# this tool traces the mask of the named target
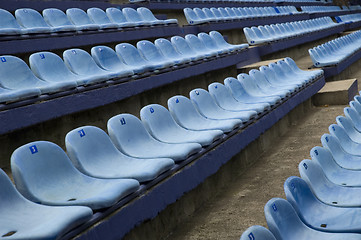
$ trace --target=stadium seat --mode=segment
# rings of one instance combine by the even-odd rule
[[[122,43],[117,45],[116,45],[115,49],[117,54],[119,54],[126,64],[132,67],[141,68],[143,72],[154,71],[161,69],[163,65],[157,63],[151,62],[148,61],[141,56],[138,49],[132,45],[128,43]]]
[[[91,20],[87,14],[81,9],[77,8],[70,8],[66,10],[66,14],[68,18],[77,28],[77,30],[85,31],[90,30],[96,30],[100,29],[100,26],[91,21]]]
[[[110,21],[106,14],[103,10],[99,8],[94,7],[92,8],[87,9],[87,14],[90,19],[96,24],[100,26],[101,29],[115,29],[119,28],[119,25]]]
[[[144,21],[150,22],[153,24],[167,24],[165,25],[172,24],[178,24],[178,20],[176,19],[170,19],[162,20],[158,20],[148,8],[143,7],[139,7],[138,9],[137,7],[137,11]]]
[[[18,22],[22,27],[26,28],[26,32],[29,33],[48,33],[53,32],[62,31],[62,28],[55,27],[53,28],[48,25],[45,21],[40,13],[35,10],[28,8],[20,8],[22,9],[17,9],[15,12],[15,16]]]
[[[299,165],[299,171],[301,176],[307,183],[310,187],[312,191],[319,200],[329,205],[345,207],[359,207],[361,203],[361,187],[353,187],[341,186],[334,183],[329,180],[324,174],[321,167],[315,162],[310,160],[303,160]]]
[[[349,102],[350,107],[353,109],[361,116],[361,105],[356,99],[355,101],[353,100]]]
[[[83,77],[88,77],[95,78],[99,79],[99,82],[114,79],[124,77],[130,74],[121,70],[118,72],[113,72],[105,70],[99,67],[89,53],[81,49],[68,49],[63,52],[63,58],[65,63],[71,71]]]
[[[199,88],[190,91],[189,95],[192,102],[200,114],[201,113],[204,117],[211,119],[219,120],[228,119],[240,119],[244,124],[252,120],[257,116],[257,112],[253,110],[237,111],[229,111],[225,110],[218,106],[210,94],[206,90]]]
[[[203,146],[207,146],[211,144],[218,139],[222,137],[223,131],[217,130],[197,131],[185,129],[178,125],[172,117],[168,110],[164,107],[160,105],[156,104],[152,104],[146,106],[141,109],[140,114],[141,119],[145,127],[150,134],[156,139],[162,142],[171,143],[198,143]]]
[[[16,187],[20,193],[30,200],[39,203],[47,205],[76,205],[87,206],[95,210],[112,206],[124,197],[135,191],[139,188],[139,182],[132,179],[100,179],[87,176],[78,171],[72,164],[70,160],[64,151],[60,147],[53,143],[44,141],[38,141],[25,144],[14,151],[11,157],[11,167]]]
[[[268,110],[270,109],[270,108],[269,104],[265,103],[245,103],[239,102],[233,97],[231,92],[222,84],[217,82],[214,82],[208,86],[208,90],[211,95],[218,105],[222,108],[229,111],[239,111],[250,110],[255,111],[259,114],[263,113]]]
[[[174,166],[174,161],[168,158],[144,159],[130,157],[122,153],[115,147],[110,138],[104,131],[99,128],[91,126],[85,126],[74,129],[66,134],[65,141],[67,152],[71,160],[78,170],[87,175],[98,178],[128,178],[135,179],[140,182],[146,182],[154,179],[162,173],[170,169]]]
[[[211,31],[210,33],[209,31],[209,36],[214,40],[219,48],[228,49],[232,51],[238,51],[243,50],[249,47],[249,45],[247,44],[242,44],[236,45],[230,44],[227,42],[226,42],[224,38],[219,32],[215,31]]]
[[[206,19],[202,19],[195,13],[193,9],[189,8],[184,8],[183,11],[187,21],[189,25],[194,25],[206,23],[209,21]]]
[[[343,128],[347,134],[352,140],[353,141],[357,143],[361,143],[361,133],[358,131],[356,129],[353,124],[353,123],[349,118],[341,116],[337,116],[336,119],[337,124]]]
[[[361,117],[359,113],[353,108],[349,107],[345,107],[344,109],[344,113],[347,118],[351,121],[355,129],[359,132],[361,132]]]
[[[240,239],[241,240],[276,240],[276,239],[270,231],[262,226],[255,225],[250,227],[245,231],[244,231]]]
[[[287,200],[293,207],[303,222],[308,226],[316,230],[326,232],[348,232],[361,233],[361,224],[361,208],[347,208],[328,205],[320,201],[312,192],[310,188],[304,180],[298,177],[292,176],[284,182],[284,190]]]
[[[216,41],[210,37],[207,33],[202,32],[197,34],[198,37],[208,49],[210,49],[213,51],[217,51],[217,53],[221,55],[222,54],[230,53],[233,49],[226,47],[228,48],[225,48],[222,46],[217,45]]]
[[[116,8],[111,7],[106,9],[106,14],[111,21],[117,24],[118,24],[118,26],[122,28],[133,27],[137,26],[137,24],[133,23],[128,21],[121,10]]]
[[[343,128],[338,125],[334,124],[333,124],[329,126],[329,131],[331,135],[335,136],[339,140],[340,144],[345,151],[353,155],[356,155],[361,156],[361,144],[353,141],[351,139],[347,134]]]
[[[321,167],[325,175],[330,181],[339,185],[346,186],[351,186],[351,187],[355,186],[360,187],[361,185],[361,171],[355,170],[345,169],[338,165],[334,159],[330,151],[325,148],[319,147],[318,146],[311,149],[310,153],[312,160],[318,163]]]
[[[94,60],[98,65],[100,67],[108,71],[121,73],[122,71],[124,76],[131,76],[134,74],[141,74],[144,72],[143,68],[139,66],[140,67],[126,65],[117,53],[111,48],[107,46],[96,46],[91,49],[91,54]]]
[[[189,99],[183,96],[174,96],[168,100],[168,108],[172,116],[179,125],[186,129],[199,131],[202,130],[221,130],[226,133],[231,131],[237,128],[242,125],[242,121],[240,119],[218,120],[208,119],[202,116],[196,109],[192,103]]]
[[[192,34],[187,34],[184,38],[188,44],[193,50],[199,54],[203,55],[205,57],[210,58],[214,57],[218,55],[218,52],[214,50],[210,49],[204,45],[204,44],[196,35]]]
[[[11,13],[3,9],[0,9],[0,35],[17,35],[26,34],[27,32],[27,30],[21,27],[14,17]]]
[[[167,58],[167,56],[161,54],[161,53],[155,45],[151,42],[147,40],[142,40],[138,42],[137,43],[137,48],[139,52],[143,58],[150,62],[156,63],[160,65],[162,69],[171,68],[171,67],[175,67],[176,63],[171,59]]]
[[[33,73],[39,78],[45,81],[52,82],[75,82],[74,88],[77,85],[86,85],[98,82],[98,78],[94,77],[80,77],[79,75],[75,74],[68,69],[62,59],[57,55],[51,52],[38,52],[30,55],[29,60],[29,64]]]
[[[361,156],[353,155],[346,152],[345,151],[341,146],[339,140],[335,137],[329,134],[324,134],[321,138],[322,145],[330,151],[337,164],[346,169],[361,170]]]
[[[47,8],[49,9],[44,9],[42,12],[43,17],[46,23],[50,26],[54,28],[62,29],[62,31],[76,31],[77,29],[77,27],[72,24],[65,13],[62,11],[58,9],[54,8]]]
[[[176,50],[184,57],[186,58],[190,58],[192,62],[193,61],[201,60],[207,57],[202,53],[203,54],[201,54],[194,51],[188,44],[185,39],[179,36],[174,36],[171,38],[171,42]]]
[[[164,56],[166,56],[174,61],[178,64],[183,64],[190,63],[191,61],[191,57],[186,57],[181,54],[178,52],[176,50],[170,41],[164,38],[158,38],[160,39],[156,39],[154,43],[155,45]]]
[[[7,103],[14,102],[27,99],[37,97],[41,95],[41,91],[39,89],[35,88],[31,89],[31,88],[26,89],[12,90],[7,89],[0,87],[0,103]]]
[[[209,18],[202,9],[195,7],[197,8],[193,8],[194,13],[202,20],[207,20],[208,23],[216,22],[217,21],[215,17],[213,18]]]
[[[274,71],[274,72],[279,79],[283,79],[285,82],[285,84],[294,84],[301,88],[311,83],[314,78],[313,75],[298,74],[297,72],[293,71],[290,67],[286,62],[281,60],[276,63],[271,63],[269,64],[269,68]],[[285,79],[287,80],[286,82]]]
[[[266,220],[269,228],[276,238],[280,240],[292,240],[307,239],[322,240],[327,239],[332,240],[355,239],[360,239],[360,235],[351,233],[330,233],[318,231],[311,228],[304,224],[293,208],[291,204],[287,201],[283,199],[279,198],[274,198],[269,200],[265,206],[264,209]]]
[[[132,8],[126,7],[127,8],[123,8],[122,11],[128,22],[132,22],[133,23],[137,26],[149,26],[153,25],[153,24],[147,21],[143,20],[139,14],[136,10]]]
[[[0,85],[1,87],[13,90],[20,90],[31,89],[32,92],[34,88],[35,89],[39,89],[41,92],[41,94],[49,94],[66,90],[73,89],[75,86],[73,82],[48,82],[38,79],[33,73],[25,62],[19,58],[14,56],[4,55],[0,57],[0,73],[4,76],[8,76],[0,79]]]
[[[65,233],[89,220],[92,216],[92,211],[90,208],[81,206],[59,207],[46,206],[34,203],[23,197],[16,189],[9,178],[4,171],[0,169],[0,184],[2,191],[0,202],[0,210],[1,214],[0,223],[0,234],[3,239],[58,239]]]
[[[301,75],[310,76],[312,80],[320,77],[323,76],[324,71],[320,69],[318,70],[308,71],[300,69],[292,58],[288,57],[287,56],[284,60],[289,66],[293,71],[294,72]]]
[[[174,144],[161,142],[155,139],[149,134],[140,120],[132,114],[120,114],[108,120],[108,132],[113,142],[119,150],[130,156],[141,158],[170,158],[177,162],[183,161],[192,155],[199,152],[201,149],[201,145],[197,143],[190,143]]]
[[[296,83],[289,80],[289,78],[284,78],[275,72],[274,70],[267,66],[261,66],[259,69],[260,71],[272,86],[287,89],[293,90],[293,92],[296,92],[302,89],[303,84],[301,83]],[[276,65],[277,69],[276,70],[282,71],[277,67],[280,67]]]

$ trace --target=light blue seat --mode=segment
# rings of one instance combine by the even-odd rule
[[[344,109],[344,113],[347,118],[351,121],[355,129],[359,132],[361,132],[361,116],[354,107],[345,107]]]
[[[199,131],[200,130],[221,130],[224,132],[230,132],[235,129],[239,127],[243,122],[239,119],[220,120],[208,119],[203,116],[197,111],[195,107],[189,99],[183,96],[174,96],[168,100],[168,108],[172,116],[179,125],[186,129]]]
[[[353,100],[349,102],[350,107],[356,111],[357,113],[357,114],[361,116],[361,104],[360,102],[356,100]]]
[[[292,90],[292,92],[296,92],[300,90],[302,88],[303,84],[303,83],[289,82],[288,77],[287,79],[283,78],[277,74],[276,73],[274,70],[267,66],[261,66],[259,69],[263,74],[271,85],[273,86]],[[280,66],[275,65],[278,67]]]
[[[214,7],[213,7],[211,8],[210,9],[210,10],[217,19],[223,21],[232,21],[232,19],[230,18],[224,17],[219,10],[220,9],[218,9]]]
[[[91,53],[92,57],[97,64],[97,65],[106,70],[112,72],[118,72],[119,74],[123,72],[122,76],[131,76],[134,74],[140,74],[144,72],[143,68],[139,66],[132,66],[126,65],[119,55],[111,48],[107,46],[96,46],[91,49]]]
[[[87,206],[95,210],[112,206],[124,197],[135,191],[139,188],[139,182],[132,179],[100,179],[87,176],[78,171],[72,164],[70,160],[64,151],[60,147],[53,143],[44,141],[38,141],[25,144],[14,151],[11,157],[11,167],[16,187],[22,195],[35,202],[47,205],[76,205]]]
[[[64,12],[58,9],[54,8],[47,8],[49,9],[44,9],[42,12],[43,17],[46,23],[51,27],[60,29],[63,31],[76,31],[77,29],[77,27],[72,24]]]
[[[152,24],[150,22],[143,20],[139,14],[136,10],[132,8],[126,7],[127,8],[123,8],[122,11],[128,22],[132,22],[133,23],[137,25],[135,26],[151,26]]]
[[[311,79],[306,77],[300,76],[299,76],[291,71],[291,70],[286,68],[290,67],[284,62],[282,64],[276,63],[271,63],[267,66],[276,74],[277,78],[282,79],[281,81],[285,81],[289,83],[287,84],[296,84],[298,88],[302,88],[308,85],[311,81]]]
[[[329,180],[324,174],[321,167],[315,162],[310,160],[303,160],[299,165],[299,171],[301,176],[307,183],[310,187],[312,191],[319,200],[329,205],[345,207],[359,207],[361,204],[361,187],[353,187],[341,186],[334,183]]]
[[[81,49],[68,49],[63,52],[63,58],[65,63],[70,70],[75,73],[83,77],[97,78],[100,82],[113,79],[119,78],[125,76],[122,70],[119,72],[113,72],[105,70],[99,67],[89,53]]]
[[[51,28],[45,21],[39,12],[29,8],[20,8],[15,11],[15,16],[18,22],[22,27],[26,28],[26,32],[29,33],[48,33],[57,31],[57,28]]]
[[[164,56],[166,56],[174,61],[178,64],[183,64],[191,62],[191,58],[189,57],[184,56],[178,52],[176,50],[172,44],[169,40],[162,38],[158,38],[160,39],[156,39],[154,43],[155,45]]]
[[[231,111],[239,111],[250,110],[255,111],[259,114],[264,112],[270,109],[270,108],[269,104],[265,103],[245,103],[239,102],[233,97],[231,92],[222,84],[217,82],[214,82],[208,86],[208,90],[211,95],[220,107],[226,110]]]
[[[71,160],[78,170],[87,175],[98,178],[129,178],[138,180],[140,182],[146,182],[154,179],[162,173],[170,169],[174,166],[174,160],[167,158],[143,159],[130,157],[122,153],[115,147],[110,138],[104,131],[99,128],[91,126],[82,126],[71,131],[65,136],[65,141],[67,152]]]
[[[195,13],[193,9],[189,8],[184,8],[183,11],[187,21],[189,25],[195,25],[200,24],[207,23],[210,21],[207,19],[202,19]]]
[[[2,87],[0,87],[0,103],[7,103],[14,102],[30,98],[37,97],[41,95],[41,91],[40,90],[36,88],[32,88],[15,90],[6,89]]]
[[[108,120],[108,132],[113,142],[119,150],[127,154],[127,155],[139,158],[170,158],[177,162],[183,161],[192,155],[198,153],[202,148],[200,144],[196,143],[190,143],[174,144],[161,142],[155,139],[149,134],[140,120],[136,117],[130,114],[120,114]]]
[[[258,97],[250,95],[244,88],[240,81],[239,82],[236,78],[230,77],[229,77],[224,80],[224,83],[227,88],[232,94],[233,97],[238,101],[242,103],[252,104],[255,103],[261,103],[266,105],[271,106],[275,105],[276,103],[275,99],[271,99],[262,97]]]
[[[202,32],[197,34],[198,38],[202,41],[205,46],[213,51],[217,51],[218,54],[223,54],[230,53],[232,50],[228,48],[225,48],[221,46],[218,46],[214,39],[213,39],[206,33]]]
[[[210,19],[215,20],[213,21],[219,22],[223,20],[218,18],[217,18],[212,11],[208,8],[202,8],[202,10],[207,18]]]
[[[118,24],[118,26],[123,28],[130,27],[134,27],[138,25],[134,23],[128,21],[121,10],[113,7],[106,9],[106,14],[111,21],[117,24]]]
[[[228,49],[232,51],[238,51],[243,50],[249,47],[249,45],[247,44],[241,44],[237,45],[229,44],[229,43],[225,41],[224,37],[218,32],[216,31],[211,31],[209,34],[210,37],[215,41],[219,48]]]
[[[226,119],[241,119],[243,123],[249,122],[255,118],[257,112],[252,110],[238,111],[229,111],[225,110],[218,106],[210,94],[206,90],[199,88],[193,90],[189,93],[191,101],[200,113],[206,118],[219,120]]]
[[[87,85],[99,81],[95,78],[88,77],[81,77],[75,74],[68,69],[62,59],[57,55],[51,52],[38,52],[30,55],[29,60],[29,64],[33,73],[39,78],[45,81],[52,82],[71,82],[75,83],[74,87],[78,85]]]
[[[201,60],[205,58],[204,54],[201,54],[194,51],[188,44],[185,39],[179,36],[174,36],[171,38],[171,42],[176,50],[183,56],[187,58],[189,58],[193,61]]]
[[[153,24],[164,24],[168,25],[169,24],[178,24],[178,20],[176,19],[171,19],[161,20],[157,19],[149,9],[144,7],[141,7],[137,8],[137,10],[138,14],[139,13],[143,20],[150,22]]]
[[[35,239],[40,240],[51,239],[53,240],[58,239],[68,231],[88,221],[92,216],[92,211],[90,208],[81,206],[54,207],[37,204],[30,201],[23,197],[16,189],[9,178],[4,171],[0,169],[0,184],[2,191],[0,199],[0,210],[1,214],[0,223],[0,234],[3,239]]]
[[[359,234],[349,233],[330,233],[318,231],[311,228],[304,224],[300,218],[297,214],[295,210],[289,202],[283,199],[279,198],[273,198],[267,202],[264,208],[265,215],[268,226],[270,230],[278,240],[295,240],[304,239],[323,240],[327,239],[332,240],[341,240],[348,239],[353,240],[360,239],[361,236]]]
[[[325,232],[348,232],[361,233],[361,214],[361,208],[347,208],[328,205],[320,201],[312,192],[310,188],[304,180],[298,177],[292,176],[284,182],[284,191],[288,201],[296,211],[298,215],[305,224],[313,229]]]
[[[361,187],[361,171],[355,170],[345,169],[338,165],[334,159],[330,151],[324,148],[320,147],[315,147],[311,149],[310,153],[312,160],[318,163],[321,167],[326,177],[332,182],[342,186],[354,186]]]
[[[171,143],[198,143],[203,146],[207,146],[211,144],[218,139],[222,137],[223,133],[222,131],[218,130],[196,131],[183,128],[177,124],[173,118],[168,110],[164,107],[160,105],[156,104],[152,104],[146,106],[141,109],[140,114],[141,119],[145,127],[150,134],[156,139],[162,142]]]
[[[194,13],[202,20],[207,20],[208,24],[209,23],[217,22],[217,19],[214,17],[209,18],[202,9],[195,7],[197,8],[193,8]]]
[[[353,155],[349,153],[348,153],[342,148],[338,138],[335,137],[329,134],[324,134],[321,138],[321,140],[323,147],[329,150],[337,163],[339,165],[343,168],[347,169],[356,170],[361,170],[361,156]]]
[[[276,239],[270,231],[264,227],[257,225],[255,225],[250,227],[245,231],[244,231],[240,239],[241,240],[276,240]]]
[[[294,72],[302,75],[311,76],[312,79],[315,79],[320,77],[323,76],[323,72],[324,73],[322,69],[310,71],[307,71],[300,69],[292,58],[286,57],[284,60]]]
[[[87,9],[87,14],[90,19],[96,24],[100,26],[101,29],[115,29],[119,28],[119,25],[110,21],[110,20],[106,14],[103,10],[99,8],[94,7],[92,8]]]
[[[337,116],[336,119],[337,124],[343,128],[347,134],[352,140],[353,141],[357,143],[361,143],[361,133],[358,131],[356,129],[353,124],[353,122],[349,118],[341,116]]]
[[[41,80],[35,76],[28,66],[24,61],[17,57],[13,56],[4,55],[0,57],[0,72],[3,76],[7,76],[0,79],[0,86],[8,89],[15,90],[36,89],[40,90],[41,94],[48,94],[75,88],[74,87],[74,83],[70,82],[48,82]]]
[[[82,9],[76,8],[70,8],[66,10],[66,14],[71,23],[77,27],[77,30],[85,31],[88,30],[96,30],[100,29],[100,26],[91,21],[91,20],[88,16]]]
[[[117,45],[116,45],[115,49],[117,54],[121,55],[120,56],[127,65],[138,68],[141,67],[143,71],[144,72],[151,71],[155,71],[161,69],[163,66],[161,64],[149,62],[141,56],[138,49],[132,45],[128,43],[122,43]]]
[[[207,48],[204,44],[196,35],[192,34],[187,34],[184,39],[185,39],[188,44],[193,50],[199,54],[201,54],[205,57],[210,58],[218,55],[218,52],[211,49]]]
[[[27,31],[20,26],[13,15],[9,12],[3,9],[0,9],[0,35],[15,35],[26,34]]]
[[[347,134],[343,128],[335,124],[333,124],[329,126],[329,130],[331,134],[332,135],[336,137],[339,141],[342,147],[346,152],[351,154],[354,155],[361,156],[361,144],[353,141],[351,139]]]
[[[142,40],[138,42],[137,43],[137,48],[142,56],[143,58],[152,63],[156,63],[160,65],[161,65],[162,70],[164,68],[170,68],[175,66],[177,64],[173,60],[168,58],[164,55],[161,54],[161,53],[153,43],[147,40]]]

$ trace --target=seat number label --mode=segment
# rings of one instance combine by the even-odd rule
[[[34,154],[38,152],[38,150],[36,146],[37,145],[33,145],[29,147],[30,150],[32,154]]]
[[[86,135],[83,129],[79,130],[78,132],[80,136],[80,137],[84,137]]]

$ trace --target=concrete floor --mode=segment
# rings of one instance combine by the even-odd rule
[[[345,106],[331,106],[329,107],[313,107],[306,115],[293,125],[293,128],[280,138],[275,140],[271,149],[262,154],[258,161],[245,172],[239,175],[236,181],[231,182],[222,192],[208,202],[185,221],[180,224],[166,239],[181,240],[185,239],[189,240],[218,239],[239,239],[242,232],[252,225],[260,225],[267,226],[264,216],[263,208],[267,201],[274,197],[286,198],[283,191],[283,183],[290,176],[294,175],[299,176],[298,169],[298,163],[304,159],[309,157],[309,152],[312,147],[320,144],[320,138],[324,133],[328,132],[328,126],[335,122],[336,116],[341,115]]]

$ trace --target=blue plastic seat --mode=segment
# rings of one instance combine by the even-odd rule
[[[358,131],[356,129],[353,124],[353,122],[349,118],[341,116],[337,116],[336,119],[337,124],[343,128],[347,134],[352,140],[353,141],[357,143],[361,143],[361,133]]]
[[[124,76],[124,72],[121,70],[118,72],[113,72],[105,70],[99,67],[89,53],[81,49],[68,49],[63,52],[63,58],[65,63],[71,71],[83,77],[97,78],[100,82],[112,79],[119,78]]]
[[[310,152],[311,158],[320,165],[325,175],[330,181],[339,185],[346,186],[354,186],[361,187],[361,171],[355,170],[345,169],[338,165],[334,159],[330,151],[324,148],[320,147],[313,147]]]
[[[83,126],[68,132],[65,138],[65,141],[67,152],[71,160],[78,170],[87,175],[98,178],[128,178],[135,179],[141,182],[149,181],[154,179],[162,173],[170,169],[174,166],[174,160],[167,158],[143,159],[130,157],[122,153],[115,147],[110,138],[104,131],[99,128],[91,126]]]
[[[32,88],[27,89],[11,90],[0,87],[0,103],[7,103],[14,102],[26,99],[31,98],[37,97],[41,95],[41,91],[39,89],[35,88],[31,89]]]
[[[300,90],[302,88],[303,84],[304,83],[293,83],[291,82],[287,79],[283,78],[277,74],[276,73],[274,70],[267,66],[261,66],[259,69],[263,74],[270,84],[273,86],[292,90],[292,92],[296,92]]]
[[[144,59],[148,60],[147,61],[161,65],[161,68],[170,68],[175,66],[177,64],[173,60],[168,58],[164,55],[162,55],[160,51],[158,49],[153,43],[147,40],[142,40],[138,42],[137,43],[137,48]]]
[[[2,191],[0,199],[0,210],[1,214],[0,223],[0,234],[3,239],[35,239],[39,240],[52,239],[58,239],[68,231],[88,221],[92,216],[92,211],[90,208],[81,206],[59,207],[46,206],[34,203],[23,197],[16,189],[9,178],[4,171],[0,169],[0,184]]]
[[[110,21],[110,20],[106,14],[103,10],[99,8],[94,7],[92,8],[87,9],[87,14],[90,19],[96,24],[100,26],[101,29],[115,29],[119,28],[119,25]]]
[[[239,127],[243,122],[239,119],[217,120],[206,118],[200,114],[192,103],[189,99],[183,96],[174,96],[168,100],[168,108],[172,116],[177,123],[184,128],[191,130],[221,130],[224,132],[230,132],[235,129]]]
[[[57,55],[51,52],[38,52],[30,55],[29,60],[29,64],[33,73],[39,78],[45,81],[52,82],[75,82],[74,87],[78,85],[86,85],[94,83],[98,81],[97,78],[85,77],[81,77],[75,74],[68,69],[62,59]]]
[[[267,202],[264,208],[265,215],[268,226],[271,231],[278,240],[293,240],[306,239],[321,240],[330,239],[328,240],[360,239],[360,235],[352,233],[330,233],[318,231],[311,228],[304,224],[300,218],[297,214],[295,210],[289,202],[283,199],[279,198],[273,198]]]
[[[38,141],[25,144],[14,151],[11,157],[11,168],[16,186],[20,193],[30,200],[39,203],[47,205],[76,205],[87,206],[93,209],[100,209],[112,206],[124,197],[135,191],[139,188],[139,182],[132,179],[100,179],[87,176],[78,171],[72,164],[70,160],[64,151],[60,147],[53,143],[44,141]]]
[[[205,58],[207,57],[202,54],[198,53],[193,50],[186,41],[185,39],[179,36],[174,36],[171,38],[171,42],[176,50],[183,56],[187,58],[189,58],[193,61],[194,61],[200,60]]]
[[[152,104],[146,106],[141,109],[140,114],[141,119],[145,127],[152,136],[156,139],[162,142],[171,143],[188,143],[195,142],[200,144],[203,146],[207,146],[211,144],[218,139],[222,137],[223,133],[222,131],[218,130],[196,131],[183,128],[177,124],[173,118],[168,110],[164,107],[160,105],[156,104]]]
[[[315,79],[320,77],[323,76],[323,72],[324,73],[322,69],[310,71],[307,71],[300,69],[292,58],[286,57],[284,60],[295,73],[301,74],[309,76],[311,76],[312,79]]]
[[[100,26],[91,21],[91,20],[87,14],[81,9],[77,8],[70,8],[66,10],[66,14],[71,23],[77,27],[77,30],[85,31],[88,30],[96,30],[100,29]]]
[[[7,76],[0,79],[0,85],[1,87],[13,90],[19,90],[32,89],[36,89],[40,90],[41,94],[48,94],[75,88],[73,82],[48,82],[41,80],[35,76],[26,63],[22,60],[14,56],[6,56],[0,56],[0,72],[3,76]]]
[[[130,22],[136,24],[136,26],[150,26],[153,24],[149,22],[142,19],[138,12],[135,9],[127,7],[125,8],[123,8],[122,11],[128,22]]]
[[[351,121],[355,129],[359,132],[361,132],[361,115],[354,109],[356,108],[346,107],[344,109],[344,113],[347,118]]]
[[[190,57],[186,57],[182,55],[178,52],[176,50],[172,44],[169,40],[162,38],[158,38],[160,39],[156,39],[154,43],[155,45],[164,56],[166,56],[174,61],[178,64],[185,64],[191,62],[191,58]]]
[[[216,43],[219,47],[224,49],[228,49],[232,51],[238,51],[243,50],[249,47],[249,45],[247,44],[242,44],[236,45],[230,44],[227,42],[226,42],[224,38],[219,32],[215,31],[211,31],[209,34],[209,35]]]
[[[219,120],[226,119],[241,119],[243,123],[249,122],[255,118],[257,112],[252,110],[238,111],[229,111],[225,110],[218,106],[210,94],[206,90],[199,88],[190,91],[189,95],[192,102],[199,112],[206,118]]]
[[[255,111],[258,113],[262,113],[270,109],[270,108],[269,104],[265,103],[245,103],[239,102],[233,97],[231,92],[222,84],[217,82],[214,82],[208,86],[208,90],[211,95],[220,107],[226,110],[231,111],[239,111],[250,110]]]
[[[184,8],[183,11],[187,21],[189,25],[195,25],[199,24],[208,23],[209,21],[209,19],[202,19],[197,15],[193,9],[189,8]]]
[[[122,71],[124,76],[131,76],[134,74],[140,74],[144,72],[143,68],[141,67],[132,66],[126,65],[119,55],[111,48],[107,46],[96,46],[91,49],[91,53],[92,57],[97,64],[97,65],[106,70],[112,72],[116,72],[121,73]]]
[[[153,24],[164,24],[168,25],[169,24],[178,24],[178,20],[176,19],[171,19],[161,20],[157,19],[149,9],[144,7],[140,7],[136,9],[138,10],[137,11],[144,21],[150,22]]]
[[[345,151],[353,155],[361,156],[361,144],[353,141],[352,140],[347,134],[343,128],[335,124],[333,124],[329,126],[329,130],[331,134],[332,135],[339,139],[340,144]]]
[[[141,68],[144,72],[151,71],[155,71],[161,69],[163,66],[161,64],[150,62],[143,58],[140,54],[138,49],[132,45],[128,43],[122,43],[117,45],[116,45],[115,49],[117,54],[121,55],[120,56],[126,64],[132,67]]]
[[[219,11],[220,10],[214,7],[213,7],[211,8],[210,9],[210,10],[217,19],[223,21],[232,21],[232,19],[230,18],[228,18],[222,15],[223,14]]]
[[[201,9],[199,8],[193,8],[194,13],[202,20],[207,20],[208,24],[209,23],[217,22],[217,18],[216,20],[215,16],[213,17],[207,17],[206,13]]]
[[[199,54],[203,55],[205,57],[209,58],[214,57],[218,55],[218,52],[211,49],[207,48],[204,44],[196,35],[192,34],[187,34],[184,39],[185,39],[188,44],[193,50]]]
[[[118,24],[118,26],[123,28],[130,27],[134,27],[138,25],[134,23],[128,21],[121,10],[113,7],[106,9],[106,14],[111,21],[117,24]]]
[[[223,20],[218,18],[217,18],[212,11],[208,8],[202,8],[203,13],[204,13],[207,18],[207,19],[211,19],[213,21],[219,22]]]
[[[257,225],[255,225],[250,227],[245,231],[244,231],[240,239],[241,240],[276,240],[276,239],[270,231],[264,227]]]
[[[282,79],[285,81],[284,79],[289,79],[287,82],[290,84],[296,84],[298,88],[302,88],[306,86],[310,82],[310,78],[302,77],[303,76],[298,76],[287,69],[285,69],[289,66],[283,62],[283,66],[282,64],[271,63],[267,66],[276,74],[277,78]]]
[[[43,17],[46,23],[53,28],[62,29],[58,31],[76,31],[77,29],[77,27],[72,24],[64,12],[58,9],[54,8],[47,8],[49,9],[44,9],[42,12]]]
[[[247,40],[247,42],[251,45],[261,44],[266,42],[267,40],[257,28],[253,27],[249,28],[250,27],[246,27],[242,29],[244,30],[243,31]]]
[[[320,201],[312,192],[310,188],[304,180],[298,177],[292,176],[284,182],[284,191],[288,201],[296,211],[298,215],[305,224],[313,229],[325,232],[348,232],[361,233],[361,214],[361,208],[347,208],[328,205]]]
[[[18,22],[22,27],[26,28],[26,32],[29,33],[47,33],[54,32],[58,30],[61,30],[61,28],[52,28],[47,24],[43,18],[40,13],[33,9],[27,8],[20,8],[22,9],[17,9],[15,12],[15,16]]]
[[[215,40],[210,37],[207,33],[202,32],[197,34],[198,38],[202,41],[205,46],[213,51],[217,51],[218,54],[224,54],[229,53],[233,50],[229,48],[225,48],[222,46],[218,46]]]
[[[345,207],[359,207],[361,203],[361,187],[355,187],[341,186],[334,183],[329,180],[324,174],[321,167],[315,162],[310,160],[303,160],[299,165],[299,171],[301,176],[307,183],[310,187],[312,191],[319,200],[329,205]]]
[[[120,114],[108,120],[108,132],[113,142],[118,149],[130,156],[141,158],[170,158],[177,162],[183,161],[192,155],[199,152],[202,148],[200,144],[196,143],[190,143],[174,144],[161,142],[155,139],[149,134],[140,120],[136,117],[130,114]]]
[[[9,12],[3,9],[0,9],[0,35],[15,35],[26,34],[27,31],[19,25],[14,16]]]

